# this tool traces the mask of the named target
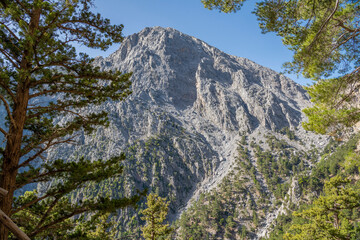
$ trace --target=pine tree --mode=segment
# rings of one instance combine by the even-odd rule
[[[122,25],[111,25],[110,21],[91,11],[92,0],[1,0],[0,5],[0,55],[0,109],[7,114],[1,117],[0,133],[3,146],[0,150],[0,187],[8,190],[9,194],[0,200],[0,209],[13,219],[32,239],[41,238],[49,238],[57,232],[65,239],[69,230],[73,229],[80,218],[72,218],[81,214],[93,212],[101,213],[112,212],[119,208],[133,205],[140,196],[120,199],[101,198],[71,203],[68,196],[88,182],[97,182],[122,173],[121,161],[125,159],[124,154],[107,160],[88,161],[83,158],[76,162],[71,162],[66,159],[51,159],[44,161],[44,156],[48,150],[57,145],[74,142],[75,132],[83,131],[87,134],[92,133],[98,126],[108,126],[107,112],[93,112],[85,115],[81,110],[88,106],[98,105],[109,99],[114,100],[123,100],[130,92],[130,75],[119,72],[106,72],[93,65],[93,59],[83,53],[77,53],[73,43],[81,44],[87,47],[105,50],[113,43],[122,42]],[[34,191],[13,200],[15,191],[29,184],[52,181],[51,187],[40,195]],[[0,224],[0,239],[4,240],[8,239],[8,230]],[[65,116],[67,121],[61,123],[54,121]]]
[[[283,42],[293,53],[292,61],[284,64],[287,72],[297,73],[314,80],[315,84],[306,88],[315,105],[303,111],[309,119],[303,124],[304,129],[319,133],[333,135],[337,137],[348,127],[352,127],[360,121],[359,93],[360,83],[360,2],[349,0],[331,0],[327,1],[311,0],[285,0],[273,1],[261,0],[256,3],[254,12],[257,16],[262,33],[274,32],[281,37]],[[353,190],[351,184],[340,183],[343,180],[336,178],[330,180],[324,190],[325,194],[314,201],[313,207],[306,211],[295,214],[304,219],[298,223],[294,224],[291,232],[287,234],[288,239],[358,239],[359,230],[357,226],[358,218],[349,219],[347,211],[354,210],[359,211],[359,205],[355,204],[358,199],[360,192],[359,188]],[[223,12],[237,12],[246,0],[201,0],[205,7],[211,9],[217,9]],[[359,154],[355,151],[345,162],[345,171],[355,173],[359,171],[357,165],[359,161]],[[337,193],[332,192],[331,184],[340,184],[342,190]],[[329,170],[332,175],[337,174],[339,170],[337,165],[333,164]],[[309,186],[318,187],[318,178],[311,178]],[[303,169],[303,159],[298,168]],[[346,194],[342,194],[341,191],[350,191]],[[352,207],[346,204],[353,204],[357,206]],[[338,223],[336,218],[343,219]],[[335,205],[340,206],[338,210]]]
[[[163,224],[166,218],[168,212],[168,208],[169,202],[167,202],[165,198],[161,198],[156,194],[150,193],[147,198],[147,203],[146,201],[147,208],[142,211],[143,216],[141,219],[146,221],[146,225],[141,228],[143,237],[147,240],[155,240],[170,234],[172,230],[169,226],[169,224]]]
[[[297,217],[297,223],[294,223],[284,237],[286,239],[291,240],[304,239],[302,240],[313,239],[358,239],[359,235],[359,228],[356,223],[360,220],[356,214],[350,214],[353,212],[359,212],[360,208],[360,189],[358,185],[360,183],[355,184],[348,179],[340,176],[335,176],[326,183],[324,189],[324,195],[315,200],[312,206],[309,208],[300,212],[294,212],[293,215]]]
[[[90,217],[90,220],[86,221],[82,221],[81,223],[77,225],[73,231],[67,234],[67,239],[86,240],[111,240],[116,239],[116,230],[112,227],[116,224],[115,221],[108,221],[110,214],[106,213],[107,214],[96,214]],[[64,239],[64,236],[56,236],[58,237],[53,236],[52,238]]]

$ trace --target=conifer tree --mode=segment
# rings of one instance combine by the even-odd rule
[[[360,1],[344,0],[331,0],[327,1],[315,0],[285,0],[273,1],[261,0],[256,3],[254,12],[258,19],[260,27],[263,33],[274,32],[281,37],[283,42],[293,53],[293,61],[284,64],[286,71],[301,74],[315,81],[313,86],[305,87],[314,103],[313,107],[308,108],[303,111],[308,117],[308,121],[303,124],[304,128],[321,134],[340,135],[345,128],[354,126],[360,119],[359,95],[360,77]],[[324,195],[315,200],[311,208],[294,214],[304,220],[294,224],[286,235],[288,239],[359,239],[358,214],[352,216],[350,212],[360,212],[359,199],[360,193],[359,182],[356,177],[351,180],[336,176],[325,185]],[[205,7],[209,9],[217,9],[226,13],[239,11],[246,0],[201,0]],[[359,153],[352,151],[351,158],[345,161],[345,168],[354,169],[359,163]]]
[[[304,240],[321,239],[359,239],[360,236],[359,231],[360,230],[356,223],[359,219],[357,214],[353,214],[354,211],[358,213],[360,208],[360,198],[359,183],[355,184],[348,179],[340,176],[335,176],[326,183],[324,189],[324,195],[315,200],[312,206],[305,210],[293,213],[293,215],[299,218],[298,223],[293,224],[285,235],[284,238],[288,240],[295,240],[300,239]]]
[[[6,116],[1,115],[0,123],[0,187],[8,190],[9,194],[0,200],[0,209],[13,219],[33,239],[40,238],[44,239],[51,238],[57,231],[65,239],[69,230],[73,229],[79,219],[72,217],[85,213],[95,212],[101,214],[132,205],[138,200],[139,196],[120,199],[100,198],[71,203],[68,196],[88,182],[97,182],[122,173],[121,161],[126,157],[122,155],[106,160],[88,161],[82,157],[78,162],[71,162],[66,159],[50,159],[45,162],[44,157],[48,150],[60,144],[70,143],[74,140],[76,132],[83,131],[88,134],[98,127],[109,125],[106,112],[93,112],[85,114],[81,111],[84,107],[98,105],[107,100],[123,100],[130,92],[130,75],[119,72],[106,72],[93,65],[93,59],[83,53],[77,53],[72,43],[80,44],[90,48],[105,50],[113,43],[122,42],[122,25],[111,25],[110,21],[91,11],[92,0],[1,0],[0,8],[0,109]],[[14,192],[30,183],[53,182],[48,189],[40,194],[33,191],[14,199]],[[8,239],[8,230],[0,224],[0,239],[4,240]],[[54,121],[66,116],[67,122]]]
[[[168,208],[169,202],[166,201],[166,198],[161,198],[156,194],[150,193],[147,198],[147,203],[146,201],[147,208],[142,211],[143,216],[141,219],[146,221],[146,225],[141,228],[143,233],[143,237],[147,240],[156,240],[166,236],[166,235],[170,234],[172,230],[169,226],[169,224],[165,224],[163,223],[165,220],[168,212]]]

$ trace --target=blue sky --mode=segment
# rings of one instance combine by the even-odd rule
[[[262,35],[255,15],[250,13],[254,8],[254,1],[249,1],[245,3],[242,10],[236,13],[228,14],[220,13],[215,10],[211,11],[204,8],[200,0],[95,0],[95,7],[94,11],[100,13],[105,17],[110,19],[112,24],[124,24],[125,27],[123,33],[127,36],[140,31],[144,28],[153,26],[172,27],[186,34],[196,37],[221,50],[229,54],[247,58],[272,69],[279,72],[283,71],[282,64],[287,61],[291,60],[292,53],[286,47],[282,45],[281,39],[272,33]],[[104,52],[93,50],[83,50],[89,53],[92,57],[99,56],[107,56],[119,48],[119,45],[113,45],[108,51]],[[287,75],[292,79],[302,85],[311,84],[311,81],[300,76],[292,75]]]

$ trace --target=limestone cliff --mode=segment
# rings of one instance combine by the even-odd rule
[[[132,95],[122,102],[107,102],[97,107],[88,107],[82,111],[98,111],[105,110],[109,113],[110,127],[100,128],[90,136],[81,133],[77,139],[80,144],[74,145],[66,145],[50,150],[47,158],[60,157],[74,160],[83,155],[91,160],[105,158],[124,152],[128,155],[124,176],[110,180],[106,183],[88,187],[73,196],[74,200],[101,194],[110,194],[114,197],[135,193],[136,189],[147,188],[171,199],[169,220],[175,220],[189,203],[191,199],[197,199],[200,193],[214,189],[229,172],[233,170],[239,141],[245,136],[266,150],[269,146],[264,143],[269,135],[276,135],[279,139],[284,138],[295,152],[308,150],[313,141],[320,141],[317,136],[305,132],[299,123],[305,118],[300,110],[310,105],[309,97],[302,87],[283,75],[244,58],[229,55],[197,39],[170,28],[153,27],[145,29],[126,38],[118,50],[106,58],[96,57],[94,64],[105,70],[119,70],[123,72],[132,72]],[[122,211],[118,220],[120,231],[126,231],[134,220],[138,225],[140,221],[133,209]],[[289,140],[278,132],[283,129],[287,129],[295,134],[297,140]],[[259,170],[257,176],[266,192],[268,187]],[[256,232],[265,235],[266,224]]]

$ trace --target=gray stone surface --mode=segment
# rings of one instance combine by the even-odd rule
[[[305,150],[317,136],[306,133],[301,127],[300,123],[304,118],[301,109],[310,105],[309,97],[301,86],[284,76],[244,58],[228,55],[200,40],[170,28],[153,27],[145,29],[126,38],[118,50],[106,58],[97,57],[94,64],[105,70],[119,70],[123,72],[132,72],[132,95],[123,102],[107,102],[100,106],[87,108],[83,111],[108,111],[111,124],[107,129],[99,128],[95,134],[88,136],[82,134],[78,138],[80,145],[64,145],[49,152],[49,158],[59,157],[73,159],[83,155],[91,159],[108,158],[126,150],[130,146],[139,146],[135,156],[138,166],[153,161],[144,157],[146,142],[154,138],[158,139],[157,156],[161,155],[160,170],[161,182],[154,182],[155,169],[151,168],[140,170],[129,163],[128,177],[135,188],[141,188],[145,185],[152,188],[159,187],[161,195],[173,196],[170,219],[176,218],[190,200],[196,198],[200,192],[212,190],[230,170],[236,153],[237,142],[244,135],[250,136],[258,142],[263,139],[263,135],[287,127],[295,131],[297,136],[306,143],[302,147],[295,142],[289,143]],[[127,193],[133,193],[132,188]]]

